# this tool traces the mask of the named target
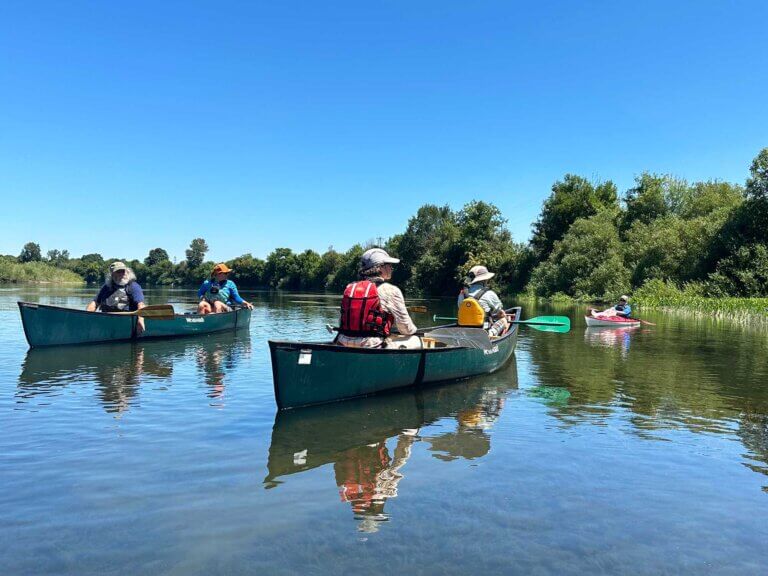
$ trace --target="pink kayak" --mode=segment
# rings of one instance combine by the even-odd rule
[[[633,327],[640,326],[641,322],[636,319],[629,319],[616,316],[584,316],[588,327]]]

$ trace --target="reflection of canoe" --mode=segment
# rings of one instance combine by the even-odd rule
[[[617,316],[611,317],[602,317],[584,316],[588,327],[620,327],[624,328],[629,327],[636,327],[641,325],[640,320],[623,318]]]
[[[232,312],[202,316],[197,314],[176,315],[172,320],[145,320],[146,331],[138,338],[136,334],[136,317],[132,316],[86,312],[82,310],[33,303],[19,302],[21,318],[27,340],[31,347],[69,345],[90,343],[137,340],[191,336],[244,328],[249,325],[251,314],[249,309],[239,309]]]
[[[312,343],[269,341],[275,393],[278,408],[290,408],[352,398],[400,388],[461,379],[471,376],[492,372],[503,366],[512,354],[516,344],[518,327],[514,324],[506,335],[492,341],[486,340],[487,347],[453,346],[416,350],[385,348],[356,348],[339,346],[329,342]],[[519,319],[520,307],[507,311]]]
[[[442,418],[454,416],[461,422],[469,414],[476,415],[497,409],[494,399],[505,395],[507,390],[517,388],[517,371],[513,361],[490,380],[474,380],[453,385],[403,390],[395,393],[291,410],[278,411],[275,418],[268,460],[268,474],[264,481],[267,488],[276,487],[282,477],[338,462],[346,458],[350,450],[375,444],[403,433],[410,434]],[[435,438],[448,437],[457,445],[475,440],[473,436],[462,433],[458,439],[452,430]],[[459,446],[458,452],[467,452]]]

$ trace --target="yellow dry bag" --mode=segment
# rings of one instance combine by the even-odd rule
[[[485,311],[477,300],[472,297],[468,297],[463,300],[459,306],[458,315],[458,325],[466,327],[483,327],[485,319]]]

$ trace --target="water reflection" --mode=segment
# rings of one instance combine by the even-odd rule
[[[615,328],[611,327],[586,327],[584,335],[584,339],[587,344],[598,347],[611,348],[619,350],[624,358],[629,353],[633,332],[640,329],[640,326]]]
[[[742,443],[749,450],[742,463],[754,471],[768,475],[768,391],[765,384],[768,373],[768,358],[765,338],[740,330],[726,330],[721,326],[702,324],[693,337],[686,325],[669,323],[648,330],[587,328],[583,339],[591,345],[588,349],[533,335],[535,342],[530,348],[535,374],[540,385],[567,389],[570,393],[569,401],[551,413],[566,426],[591,425],[619,425],[628,433],[653,441],[669,439],[669,433],[674,431],[724,435]],[[620,353],[603,354],[607,348]]]
[[[470,460],[484,456],[491,450],[491,439],[488,432],[500,416],[508,390],[517,388],[517,369],[514,357],[507,367],[493,375],[464,382],[301,409],[280,412],[276,415],[268,458],[268,473],[264,481],[265,488],[276,488],[290,476],[333,463],[334,479],[342,501],[350,505],[360,531],[376,532],[381,523],[391,519],[385,511],[386,500],[396,497],[405,474],[403,470],[417,443],[422,442],[435,458],[446,461],[462,458]]]
[[[50,404],[66,387],[93,384],[106,412],[120,414],[137,402],[141,385],[150,382],[169,382],[172,378],[175,365],[193,357],[207,385],[207,395],[211,398],[220,398],[224,394],[226,373],[234,369],[238,362],[250,355],[250,336],[246,333],[224,333],[201,338],[54,348],[36,348],[28,350],[22,366],[15,395],[17,403],[30,403],[44,399]]]

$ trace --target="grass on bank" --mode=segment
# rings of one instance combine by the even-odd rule
[[[724,318],[747,323],[755,322],[768,323],[768,298],[715,297],[705,296],[705,286],[698,283],[687,284],[681,287],[670,282],[654,279],[648,281],[631,295],[631,305],[641,309],[654,309],[681,312],[718,318]],[[613,303],[601,298],[586,297],[577,299],[562,293],[558,293],[542,300],[554,304],[567,304],[586,303],[609,305]],[[529,294],[518,294],[514,300],[530,300],[536,298]]]
[[[0,283],[20,283],[24,282],[35,283],[74,283],[81,284],[84,282],[83,278],[70,270],[60,268],[41,262],[32,262],[22,263],[12,262],[5,260],[0,260]]]

